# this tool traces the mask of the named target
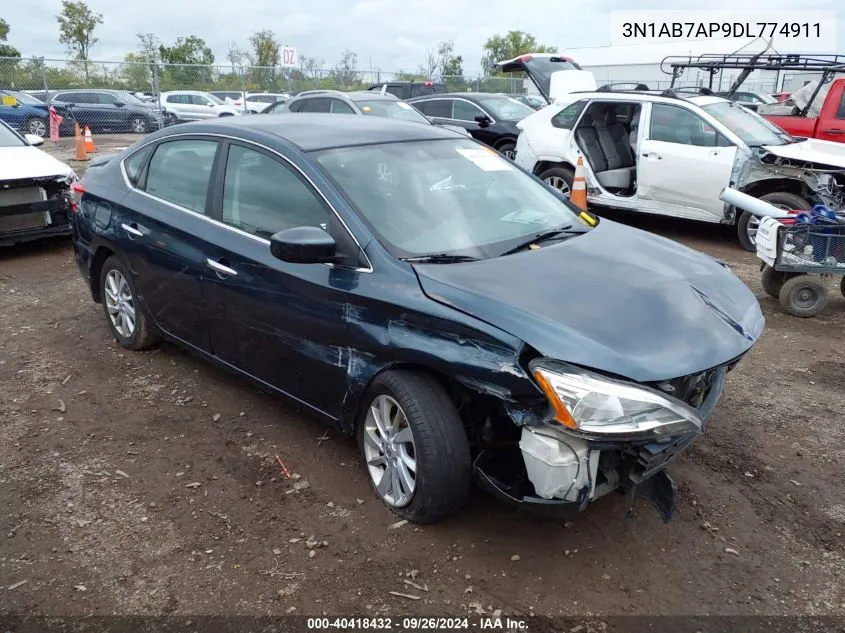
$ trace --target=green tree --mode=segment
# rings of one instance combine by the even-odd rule
[[[62,12],[56,16],[59,26],[59,42],[67,45],[70,53],[78,60],[88,60],[90,49],[99,40],[92,35],[97,25],[103,23],[102,14],[92,12],[83,1],[62,0]]]
[[[250,83],[254,84],[261,89],[276,89],[277,68],[281,60],[281,45],[277,39],[274,32],[270,30],[263,30],[254,33],[249,39],[252,50],[250,57],[253,67],[250,74]]]
[[[347,90],[357,85],[359,82],[357,67],[357,54],[349,49],[345,49],[342,54],[341,60],[334,66],[331,72],[331,77],[342,89]]]
[[[203,38],[193,35],[186,37],[178,37],[173,46],[168,47],[162,44],[159,45],[159,55],[163,63],[174,64],[211,65],[215,60],[214,54]]]
[[[526,53],[557,53],[557,47],[537,44],[536,38],[531,34],[521,31],[509,31],[505,36],[496,34],[490,37],[483,46],[484,53],[481,62],[485,74],[490,75],[500,74],[497,62],[513,58]]]
[[[179,36],[172,46],[159,45],[158,53],[162,63],[167,65],[162,70],[161,90],[182,89],[210,89],[213,83],[213,64],[215,60],[214,54],[203,38],[193,35],[186,37]]]
[[[0,57],[13,57],[20,58],[20,52],[15,48],[5,43],[7,39],[10,28],[8,24],[4,19],[0,18]]]
[[[450,40],[438,43],[437,58],[437,67],[441,77],[460,77],[463,75],[462,56],[454,54],[454,42]]]

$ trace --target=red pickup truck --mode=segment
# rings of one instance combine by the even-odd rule
[[[817,118],[797,115],[778,115],[761,113],[767,119],[794,136],[820,139],[845,143],[845,78],[837,78],[831,84]]]

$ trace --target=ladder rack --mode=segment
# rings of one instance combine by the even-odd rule
[[[799,72],[817,72],[822,73],[821,79],[807,105],[801,110],[800,115],[804,116],[823,85],[830,82],[836,73],[845,72],[845,55],[830,54],[814,55],[786,54],[775,54],[764,51],[756,54],[704,54],[697,56],[668,56],[661,61],[660,68],[664,73],[673,75],[670,87],[674,87],[675,82],[683,73],[685,69],[694,68],[710,72],[708,88],[712,90],[713,77],[724,69],[738,69],[742,71],[725,95],[729,99],[753,71],[758,70],[792,71]]]

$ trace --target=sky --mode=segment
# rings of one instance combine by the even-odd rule
[[[205,39],[214,52],[218,63],[225,63],[230,42],[246,48],[250,34],[260,29],[274,30],[282,44],[295,47],[299,55],[322,58],[327,68],[337,62],[346,48],[357,52],[359,70],[376,69],[387,72],[416,70],[439,41],[454,40],[456,53],[463,55],[465,74],[478,74],[484,43],[489,36],[519,29],[533,34],[539,43],[556,45],[563,52],[571,49],[588,58],[594,53],[603,59],[627,59],[628,54],[622,49],[607,50],[610,44],[611,10],[673,10],[677,7],[702,10],[733,9],[736,0],[714,0],[704,3],[661,0],[535,0],[524,4],[513,0],[226,0],[213,4],[204,0],[87,0],[92,10],[103,13],[104,22],[94,33],[99,39],[89,55],[93,61],[119,61],[137,48],[137,33],[153,32],[167,44],[181,35],[197,35]],[[58,28],[55,18],[61,7],[60,0],[10,0],[0,5],[0,16],[10,24],[9,42],[26,56],[66,59],[66,47],[58,42]],[[803,0],[800,9],[839,10],[836,30],[840,51],[845,48],[845,4],[840,0]],[[744,0],[742,9],[795,9],[794,0]],[[649,49],[639,45],[635,50],[641,59],[650,57]],[[661,57],[659,47],[654,49],[655,62]],[[585,65],[590,61],[575,57]],[[792,14],[800,20],[801,11]]]

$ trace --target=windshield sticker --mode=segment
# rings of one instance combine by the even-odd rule
[[[17,102],[16,97],[9,95],[2,95],[2,105],[12,107],[16,106]]]
[[[413,110],[412,106],[404,102],[401,101],[396,104],[401,108],[409,110]]]
[[[371,111],[371,107],[367,105],[365,105],[361,108],[363,112],[369,112]]]
[[[482,170],[490,172],[495,171],[511,171],[513,168],[509,165],[505,159],[493,150],[481,149],[483,148],[475,149],[457,148],[456,151],[465,158],[469,160]]]

